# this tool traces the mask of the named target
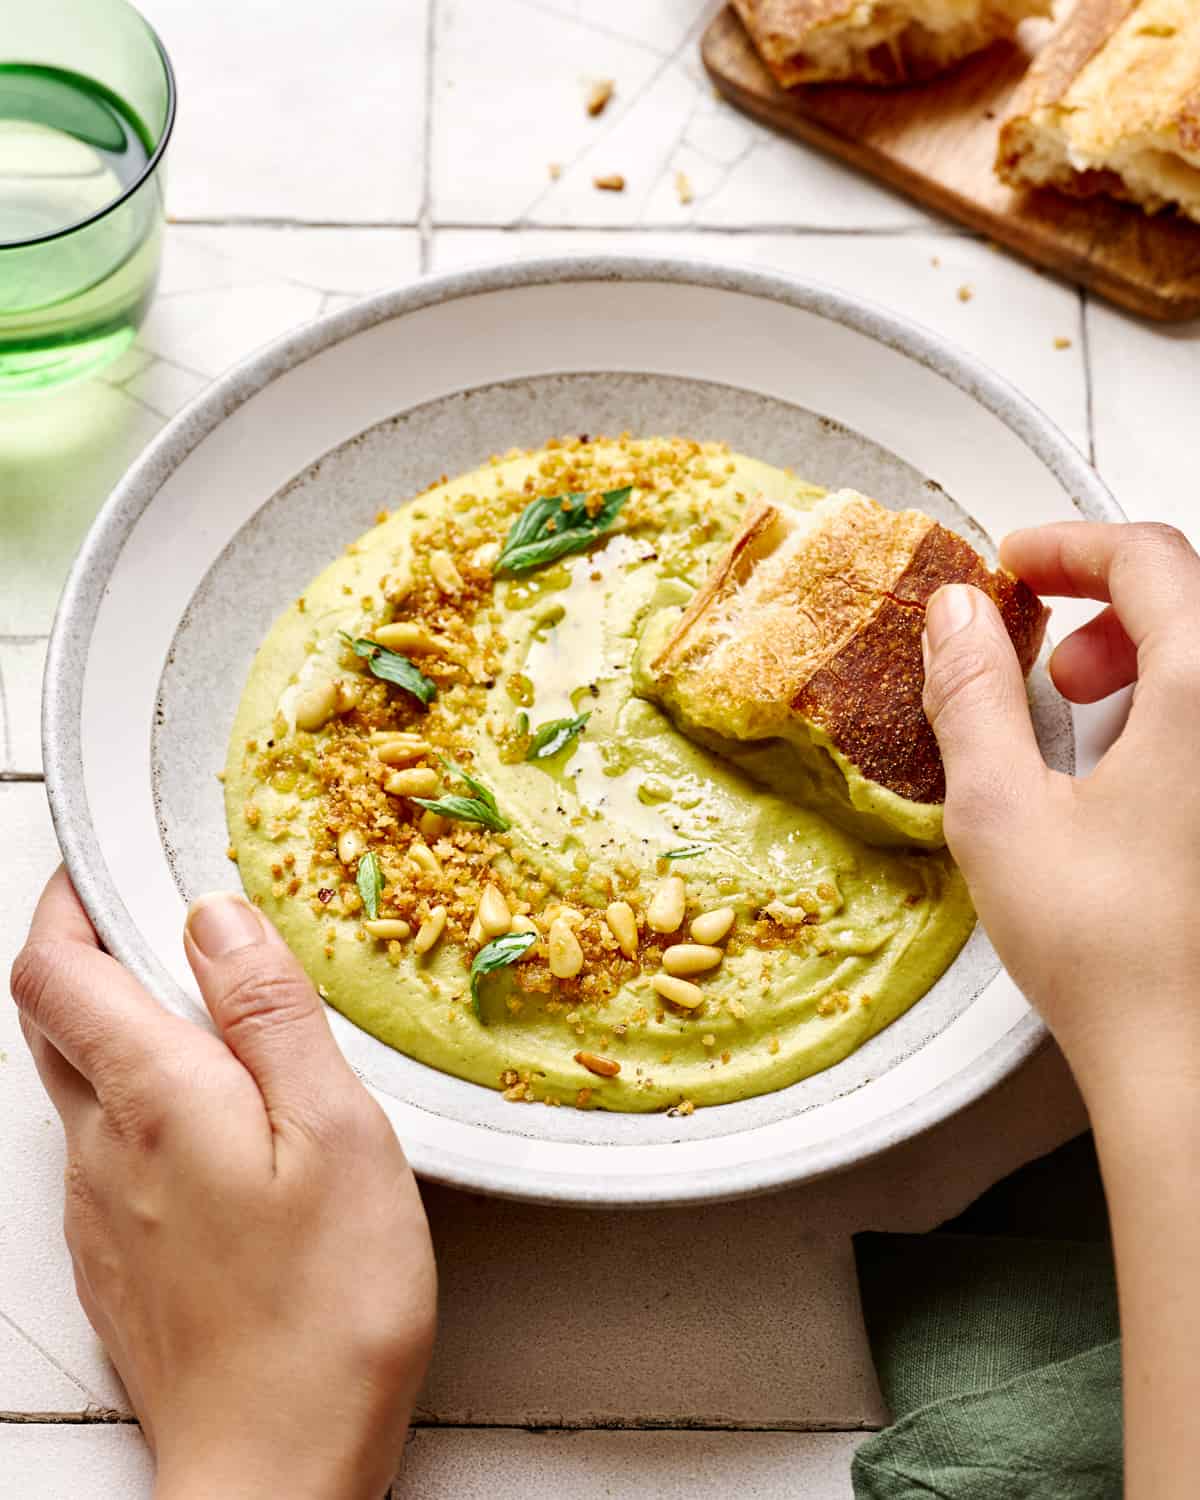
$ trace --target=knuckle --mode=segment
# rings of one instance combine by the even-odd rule
[[[221,1024],[227,1034],[245,1035],[258,1033],[267,1028],[307,1018],[314,1008],[313,994],[306,984],[287,974],[264,972],[259,969],[247,967],[236,974],[217,1004]]]
[[[1147,522],[1136,524],[1127,528],[1127,545],[1140,546],[1148,546],[1168,554],[1193,554],[1193,548],[1184,532],[1172,524],[1161,522]]]
[[[1160,522],[1145,522],[1123,526],[1112,560],[1112,575],[1116,580],[1127,570],[1145,572],[1147,566],[1160,570],[1176,568],[1182,563],[1196,562],[1196,553],[1186,535],[1174,525]]]
[[[35,1026],[39,1025],[50,989],[63,973],[64,955],[59,944],[44,939],[25,943],[13,963],[10,974],[10,990],[17,1007]]]
[[[976,701],[990,693],[997,661],[996,654],[987,643],[974,641],[969,643],[955,644],[941,653],[926,677],[923,694],[924,710],[929,721],[935,728],[939,720],[951,709],[964,702]]]
[[[161,1147],[169,1125],[172,1109],[172,1097],[159,1078],[145,1080],[139,1079],[136,1084],[106,1090],[102,1100],[105,1122],[114,1137],[126,1146],[147,1154],[155,1152]]]

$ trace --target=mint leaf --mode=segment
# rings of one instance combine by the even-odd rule
[[[590,717],[590,711],[575,717],[549,721],[536,729],[526,754],[526,760],[533,761],[549,759],[560,752],[576,737],[581,734]]]
[[[339,636],[346,645],[367,662],[369,671],[378,678],[400,687],[411,694],[427,706],[437,694],[436,684],[422,673],[410,659],[365,637],[352,638],[347,632],[339,631]]]
[[[497,832],[507,831],[511,826],[510,822],[500,813],[494,796],[486,786],[463,768],[444,757],[438,756],[444,767],[475,793],[474,797],[451,794],[435,799],[413,797],[412,801],[426,809],[454,820],[477,823]]]
[[[498,815],[498,808],[494,797],[488,788],[475,778],[463,768],[445,757],[439,755],[439,759],[447,770],[466,784],[486,806]]]
[[[432,799],[414,797],[410,799],[419,806],[453,820],[476,823],[498,832],[506,832],[512,825],[497,810],[480,799],[464,797],[460,795],[448,795],[442,798]]]
[[[510,528],[495,565],[495,573],[515,576],[532,571],[564,556],[586,550],[598,536],[611,528],[633,489],[627,486],[604,493],[594,514],[588,510],[588,492],[574,492],[564,496],[543,497],[530,502]]]
[[[360,859],[357,869],[356,882],[368,919],[374,920],[378,918],[379,900],[382,892],[383,882],[377,857],[373,851],[367,851]]]
[[[533,932],[515,932],[501,935],[488,942],[474,957],[470,972],[470,988],[473,1006],[477,1019],[484,1025],[478,980],[484,975],[514,962],[524,954],[538,939],[538,934]]]

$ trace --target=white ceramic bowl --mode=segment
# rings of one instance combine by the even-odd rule
[[[893,505],[919,505],[957,526],[998,536],[1017,526],[1075,517],[1122,519],[1094,472],[1050,422],[1000,379],[931,334],[839,293],[743,269],[656,259],[603,258],[536,262],[433,279],[370,299],[277,341],[216,382],[162,432],[118,487],[94,524],[68,581],[50,645],[44,713],[45,767],[51,806],[67,865],[105,943],[171,1010],[205,1021],[179,943],[187,900],[211,886],[235,886],[216,775],[250,658],[274,616],[372,517],[443,473],[469,469],[495,451],[569,431],[671,433],[718,439],[832,485],[854,485]],[[1040,1044],[1044,1033],[978,930],[949,972],[908,1014],[838,1066],[775,1094],[678,1118],[523,1107],[409,1060],[332,1014],[339,1044],[386,1108],[418,1172],[462,1187],[560,1203],[642,1206],[738,1196],[836,1171],[930,1127],[990,1088]],[[1066,707],[1040,678],[1034,695],[1043,747],[1055,764],[1087,770],[1107,743],[1105,714]],[[1056,614],[1057,633],[1083,615],[1070,605]]]

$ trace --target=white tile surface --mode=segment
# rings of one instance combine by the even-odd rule
[[[631,1500],[803,1500],[851,1500],[849,1469],[854,1449],[864,1439],[858,1434],[808,1434],[675,1432],[667,1433],[584,1432],[579,1434],[423,1430],[414,1434],[392,1494],[393,1500],[524,1500],[527,1496],[552,1494],[556,1500]]]
[[[411,1437],[390,1500],[524,1500],[531,1494],[553,1494],[556,1500],[624,1500],[635,1493],[642,1500],[803,1500],[850,1500],[849,1464],[861,1434],[585,1432],[569,1434],[460,1430],[417,1430]],[[152,1488],[152,1460],[137,1428],[128,1424],[87,1426],[0,1423],[0,1471],[7,1494],[25,1500],[149,1500]]]
[[[41,771],[40,731],[39,727],[41,683],[46,648],[46,639],[7,641],[0,639],[0,770],[27,773]]]
[[[0,1411],[81,1411],[91,1407],[128,1409],[124,1394],[75,1298],[69,1258],[61,1233],[63,1145],[58,1119],[40,1084],[6,988],[0,1000],[0,1175],[4,1183],[4,1206],[0,1218],[0,1315],[31,1350],[12,1368],[0,1361]],[[0,783],[0,823],[5,851],[0,909],[0,973],[6,978],[12,960],[23,941],[33,906],[59,858],[41,785]]]
[[[91,1393],[56,1363],[54,1357],[42,1349],[14,1324],[7,1313],[0,1311],[0,1370],[2,1377],[0,1388],[0,1435],[6,1415],[53,1414],[81,1410],[93,1404]],[[0,1457],[0,1476],[4,1473]]]
[[[1089,445],[1079,297],[1075,290],[1050,278],[1036,276],[1012,258],[966,236],[930,233],[878,235],[660,232],[588,232],[494,229],[437,231],[432,248],[433,269],[444,270],[474,263],[549,254],[585,254],[591,251],[677,255],[736,262],[830,284],[872,300],[929,327],[985,361],[1047,412],[1085,453]],[[1053,347],[1058,336],[1072,340],[1065,351]],[[970,289],[970,301],[959,300],[959,288]]]
[[[141,8],[159,32],[176,69],[180,101],[176,131],[168,155],[168,206],[180,218],[288,218],[319,222],[415,222],[422,196],[426,53],[426,0],[381,5],[369,0],[287,6],[232,0],[142,0]]]
[[[607,226],[658,223],[895,226],[929,222],[905,199],[803,146],[770,136],[715,98],[695,46],[712,4],[692,3],[690,26],[681,0],[663,18],[667,51],[646,51],[637,29],[624,41],[611,17],[600,30],[593,23],[600,5],[570,9],[521,0],[481,7],[464,0],[442,0],[437,9],[432,177],[434,219],[438,222]],[[583,103],[588,81],[601,76],[615,81],[615,97],[599,118],[588,118]],[[597,191],[592,179],[617,172],[627,179],[623,193]],[[679,201],[674,175],[683,170],[696,196],[688,206]],[[548,164],[562,166],[560,180],[550,181]]]
[[[1195,545],[1200,545],[1200,487],[1196,476],[1198,395],[1200,391],[1200,324],[1166,328],[1147,324],[1089,298],[1087,313],[1092,375],[1097,465],[1131,519],[1168,521],[1186,531]]]
[[[4,1494],[20,1500],[150,1500],[153,1477],[151,1457],[138,1428],[124,1424],[91,1426],[0,1424],[0,1473]]]

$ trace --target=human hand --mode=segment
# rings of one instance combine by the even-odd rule
[[[1127,726],[1090,775],[1077,779],[1048,770],[1037,749],[1019,666],[998,615],[986,596],[961,584],[938,591],[927,609],[925,709],[941,746],[947,777],[945,828],[949,846],[967,879],[981,919],[1006,967],[1058,1037],[1086,1097],[1124,1086],[1135,1054],[1137,1088],[1153,1087],[1154,1077],[1200,1081],[1200,788],[1195,751],[1200,705],[1200,559],[1179,532],[1163,526],[1068,523],[1014,533],[1001,547],[1001,561],[1040,594],[1109,601],[1109,607],[1057,646],[1049,668],[1059,690],[1073,702],[1093,702],[1137,681]]]
[[[65,1229],[81,1304],[114,1361],[157,1460],[159,1500],[220,1495],[226,1500],[282,1494],[310,1500],[380,1500],[394,1472],[434,1336],[436,1283],[429,1233],[415,1182],[388,1121],[341,1056],[311,984],[269,922],[237,896],[204,897],[188,914],[186,951],[219,1036],[164,1011],[100,946],[63,870],[50,880],[12,974],[12,990],[39,1073],[63,1121],[67,1143]]]

